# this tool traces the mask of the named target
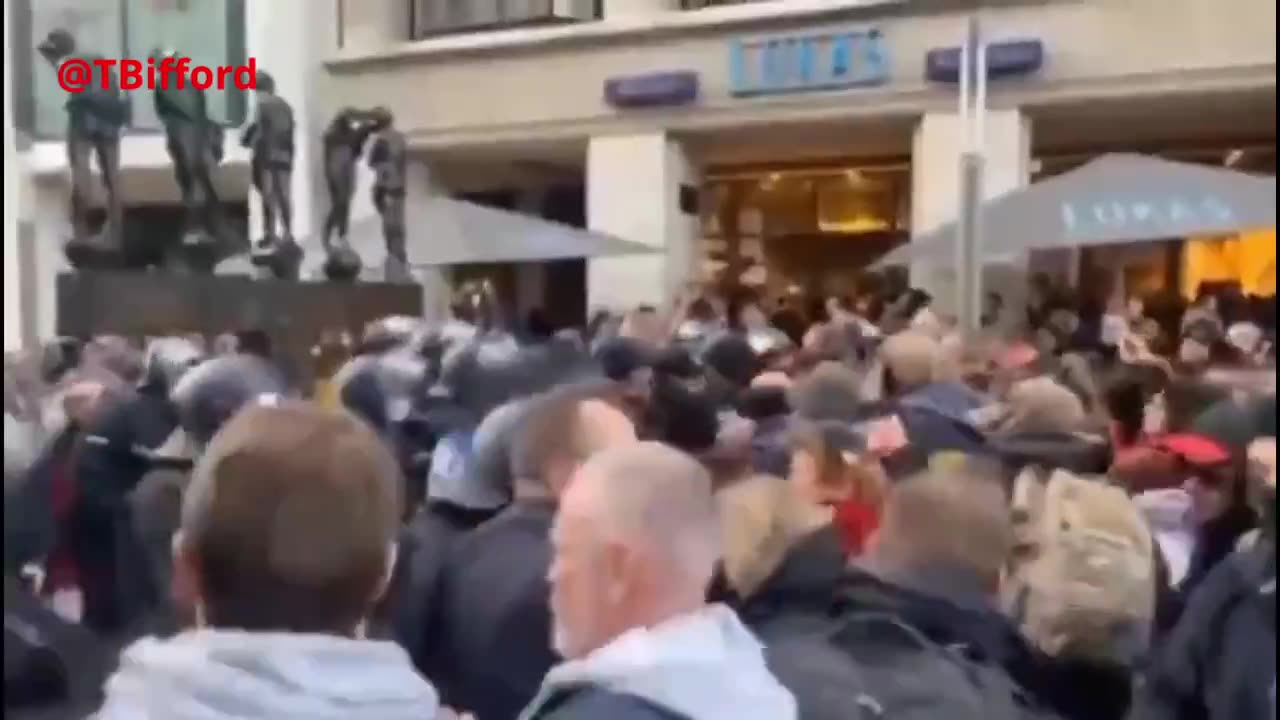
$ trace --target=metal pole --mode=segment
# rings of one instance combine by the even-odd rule
[[[961,115],[965,145],[960,158],[960,174],[959,209],[956,256],[957,262],[957,312],[960,330],[967,334],[979,332],[981,325],[981,237],[980,216],[985,158],[984,151],[986,88],[986,55],[978,17],[972,17],[969,22],[967,38],[962,52],[961,97],[962,106]]]

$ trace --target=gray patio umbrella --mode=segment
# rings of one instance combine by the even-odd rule
[[[579,259],[652,253],[656,248],[601,233],[585,230],[527,215],[445,197],[434,197],[424,202],[408,205],[406,216],[409,264],[416,266],[439,266],[474,263],[520,262],[541,262],[566,259]]]
[[[981,256],[990,262],[1032,250],[1083,247],[1201,235],[1222,234],[1276,226],[1276,179],[1222,168],[1173,161],[1137,154],[1109,154],[1098,158],[1077,169],[1010,192],[987,202],[983,210]],[[922,257],[946,257],[955,250],[956,224],[951,222],[892,251],[875,264],[879,266],[901,265]]]

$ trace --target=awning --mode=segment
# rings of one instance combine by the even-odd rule
[[[423,202],[410,203],[406,209],[407,252],[410,265],[422,267],[480,263],[535,262],[631,255],[657,252],[658,248],[605,234],[586,230],[532,216],[445,197],[435,197]],[[381,239],[381,221],[376,215],[354,223],[350,234],[355,237],[369,232]]]
[[[1031,250],[1084,247],[1271,228],[1276,226],[1276,179],[1221,168],[1134,154],[1109,154],[1096,159],[1075,170],[1017,189],[985,203],[982,214],[980,256],[989,261],[1014,257]],[[906,264],[917,258],[948,257],[955,252],[957,225],[953,222],[917,237],[878,260],[877,266]]]

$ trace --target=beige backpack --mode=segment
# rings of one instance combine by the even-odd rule
[[[1029,468],[1016,479],[1012,508],[1016,544],[1001,587],[1004,607],[1030,641],[1051,656],[1133,666],[1147,651],[1155,609],[1156,581],[1155,542],[1139,510],[1123,490],[1100,479],[1087,479],[1059,470],[1046,479],[1041,471]]]

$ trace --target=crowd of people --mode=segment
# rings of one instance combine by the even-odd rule
[[[1153,312],[1138,302],[1084,303],[1038,278],[1025,313],[990,295],[979,331],[966,333],[921,290],[768,305],[752,292],[691,292],[670,306],[598,314],[583,328],[556,330],[540,318],[512,329],[483,290],[463,288],[444,325],[393,317],[371,324],[344,366],[319,391],[300,392],[254,335],[205,347],[194,338],[57,340],[33,355],[5,358],[5,716],[116,720],[436,720],[862,720],[866,719],[1261,720],[1275,717],[1275,304],[1210,291],[1182,313]]]

